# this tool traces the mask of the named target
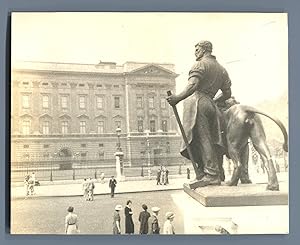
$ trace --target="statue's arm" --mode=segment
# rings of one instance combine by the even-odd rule
[[[168,97],[167,96],[167,101],[173,106],[177,104],[179,102],[185,99],[191,95],[195,92],[198,86],[199,82],[199,78],[195,76],[189,78],[187,86],[186,86],[182,92],[177,95],[172,95]]]
[[[221,92],[217,97],[214,98],[214,102],[217,103],[223,102],[230,98],[232,93],[231,92],[231,88],[229,88],[222,90],[222,94]]]

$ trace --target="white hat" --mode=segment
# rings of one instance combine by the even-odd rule
[[[166,218],[169,219],[174,218],[175,214],[172,212],[167,212],[166,214]]]
[[[122,210],[122,205],[116,205],[115,208],[115,210],[119,211]]]
[[[158,207],[152,207],[152,211],[155,212],[159,212],[160,210],[160,208]]]

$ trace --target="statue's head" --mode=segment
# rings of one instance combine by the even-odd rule
[[[206,53],[211,53],[213,48],[212,42],[203,40],[201,41],[195,45],[195,52],[196,60],[200,60],[204,55]]]

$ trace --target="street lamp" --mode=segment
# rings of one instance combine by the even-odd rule
[[[116,130],[117,136],[118,138],[117,151],[120,152],[122,151],[121,146],[120,140],[121,132],[121,128],[118,126]]]
[[[120,140],[121,132],[121,128],[118,126],[116,130],[118,140],[117,145],[117,149],[115,154],[116,160],[116,170],[117,178],[118,180],[122,180],[124,178],[123,173],[123,159],[124,153],[122,152]]]
[[[147,149],[147,164],[149,168],[151,164],[150,153],[151,153],[150,148],[149,133],[150,131],[149,130],[145,130],[146,135]]]
[[[57,158],[57,153],[55,153],[57,152],[53,153],[53,160],[51,160],[51,168],[50,177],[50,181],[53,181],[53,161],[55,161],[56,156]]]

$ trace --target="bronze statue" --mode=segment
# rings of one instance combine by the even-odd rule
[[[222,159],[224,151],[224,146],[222,136],[220,119],[218,115],[218,109],[213,99],[217,92],[221,89],[222,95],[216,99],[218,103],[231,97],[231,81],[226,70],[217,62],[216,57],[212,55],[212,43],[208,41],[201,41],[195,45],[195,50],[196,62],[190,70],[189,75],[188,83],[184,90],[179,95],[171,95],[166,98],[171,106],[175,106],[179,101],[184,100],[183,127],[187,137],[187,144],[182,144],[181,154],[186,158],[191,159],[188,148],[189,148],[197,165],[195,168],[197,182],[197,186],[216,185],[220,185],[222,180],[224,179],[224,175],[220,174],[220,164],[222,164]]]
[[[188,84],[180,94],[176,95],[172,95],[169,91],[167,100],[174,110],[175,115],[180,127],[184,141],[180,152],[185,157],[191,160],[196,174],[196,180],[190,186],[192,189],[209,185],[220,185],[225,178],[223,167],[223,155],[225,154],[234,161],[234,169],[231,180],[226,184],[231,185],[236,185],[240,179],[242,183],[251,183],[248,173],[248,161],[249,151],[248,140],[251,139],[255,148],[259,153],[268,172],[268,190],[279,190],[279,187],[276,173],[266,141],[262,122],[257,114],[261,114],[270,118],[279,126],[284,136],[285,142],[283,146],[284,150],[287,151],[287,136],[286,129],[280,121],[251,107],[238,104],[231,95],[231,81],[226,71],[216,60],[215,56],[211,55],[212,49],[212,44],[208,41],[202,41],[195,45],[196,62],[189,73]],[[183,125],[182,126],[176,109],[176,104],[184,99]],[[215,98],[214,97],[219,89],[223,92]],[[224,105],[223,110],[219,110],[220,105]]]

